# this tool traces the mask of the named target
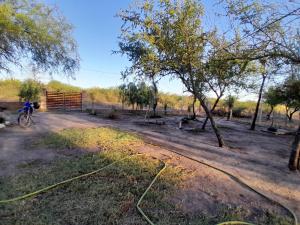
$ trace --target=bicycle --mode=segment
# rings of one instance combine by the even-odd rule
[[[18,122],[19,126],[20,126],[24,128],[30,127],[34,121],[32,119],[32,114],[34,110],[39,108],[41,106],[36,102],[31,103],[28,101],[26,101],[23,108],[18,110],[19,114],[18,118]]]

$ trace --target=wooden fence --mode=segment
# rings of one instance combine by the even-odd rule
[[[52,92],[46,91],[46,101],[47,109],[50,110],[82,110],[82,93],[80,92]]]

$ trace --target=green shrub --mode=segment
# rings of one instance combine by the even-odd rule
[[[41,92],[42,90],[42,84],[32,79],[28,79],[21,83],[19,94],[18,95],[22,101],[39,101]]]
[[[232,113],[234,117],[248,117],[248,116],[245,112],[245,110],[248,108],[241,106],[239,107],[237,107],[233,109]]]

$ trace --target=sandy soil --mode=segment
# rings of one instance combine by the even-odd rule
[[[177,129],[180,117],[169,117],[157,120],[165,121],[165,125],[145,124],[143,118],[123,115],[118,120],[111,120],[82,113],[63,114],[57,113],[39,113],[34,116],[35,125],[27,129],[21,129],[17,126],[0,130],[0,176],[11,175],[22,172],[17,165],[38,160],[46,162],[62,156],[50,150],[44,149],[39,151],[23,147],[32,139],[50,132],[54,132],[64,128],[77,127],[86,127],[109,126],[131,131],[143,136],[148,142],[161,147],[152,146],[142,150],[154,155],[159,153],[159,157],[171,158],[184,166],[191,167],[195,172],[197,176],[186,185],[189,190],[180,195],[183,206],[189,211],[192,205],[197,205],[195,213],[199,209],[210,212],[213,208],[216,202],[237,205],[251,205],[253,209],[273,207],[271,203],[251,192],[234,181],[224,174],[169,152],[168,149],[175,151],[201,161],[207,162],[238,176],[254,187],[271,197],[279,201],[294,210],[300,220],[300,174],[288,171],[287,166],[292,136],[279,136],[259,131],[263,127],[258,127],[257,131],[249,131],[247,125],[220,119],[217,122],[224,136],[227,148],[222,148],[217,147],[216,139],[210,127],[204,132],[194,132]],[[188,128],[201,126],[201,122],[193,122],[183,126]]]

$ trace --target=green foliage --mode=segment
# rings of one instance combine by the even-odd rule
[[[300,109],[300,80],[288,80],[283,84],[283,88],[281,89],[283,96],[284,102],[289,108]]]
[[[31,102],[35,101],[39,101],[41,92],[42,90],[42,84],[32,79],[29,79],[22,82],[18,96],[19,96],[21,101],[31,101]]]
[[[280,87],[278,87],[282,101],[286,108],[286,115],[290,121],[291,119],[292,121],[293,114],[298,111],[300,111],[300,80],[288,79],[283,83],[284,84]]]
[[[270,87],[267,91],[264,96],[265,99],[265,103],[269,105],[272,109],[273,108],[277,105],[281,104],[283,101],[282,96],[280,94],[280,90],[278,88],[274,87]]]
[[[60,82],[60,81],[53,80],[49,82],[46,86],[47,90],[50,91],[67,92],[80,92],[82,88],[71,85]]]
[[[232,112],[232,115],[235,117],[239,117],[237,118],[244,117],[249,117],[250,114],[246,114],[244,113],[247,108],[245,107],[241,107],[241,106],[239,107],[235,107]]]
[[[0,69],[9,71],[9,64],[19,65],[23,58],[26,58],[31,64],[35,70],[54,72],[62,72],[70,75],[78,68],[79,62],[79,58],[77,54],[77,48],[75,40],[72,37],[72,27],[58,11],[55,7],[51,7],[34,0],[8,0],[0,2],[0,21],[1,33],[0,40],[1,44],[0,61]]]
[[[253,63],[248,60],[242,60],[238,59],[228,60],[230,56],[238,54],[243,48],[244,44],[241,39],[238,32],[232,40],[226,40],[225,36],[218,37],[217,33],[212,33],[209,39],[212,46],[209,50],[211,53],[208,58],[206,62],[205,69],[205,78],[208,86],[208,90],[213,91],[217,98],[221,98],[224,94],[226,90],[233,90],[237,92],[242,89],[249,89],[253,86],[249,81],[254,74],[257,70],[254,63]],[[226,46],[230,46],[225,49],[223,48]],[[232,43],[237,43],[234,45],[230,44]]]
[[[17,101],[19,100],[18,95],[20,91],[21,83],[21,81],[14,79],[2,79],[4,80],[0,80],[0,101]]]
[[[173,1],[164,0],[156,2],[148,2],[136,9],[121,11],[120,16],[124,22],[124,28],[120,40],[120,52],[127,55],[132,64],[133,69],[142,62],[142,69],[146,64],[155,65],[155,72],[160,74],[169,73],[175,76],[180,76],[180,80],[188,81],[192,81],[187,77],[196,75],[199,68],[202,64],[200,61],[204,46],[204,34],[200,28],[201,22],[200,18],[203,14],[203,7],[196,1],[191,0],[185,1],[181,4],[177,4]],[[190,91],[191,86],[185,81],[183,85],[188,85],[187,89]]]
[[[233,108],[235,103],[237,100],[238,99],[234,96],[231,95],[227,96],[227,97],[224,102],[225,105],[230,109],[232,109]]]
[[[142,82],[136,84],[132,82],[129,82],[131,83],[121,85],[119,88],[119,94],[121,99],[123,103],[126,103],[133,106],[132,107],[133,109],[135,105],[140,107],[141,109],[145,106],[150,105],[153,98],[153,92],[152,87],[146,85],[146,83]]]

